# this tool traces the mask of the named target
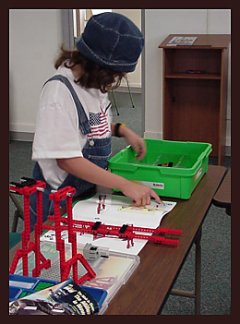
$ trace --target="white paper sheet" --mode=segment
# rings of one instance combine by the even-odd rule
[[[75,204],[73,208],[73,217],[75,220],[90,221],[94,222],[99,221],[107,225],[112,225],[121,226],[125,224],[130,224],[139,227],[146,227],[154,229],[158,227],[163,217],[173,209],[176,204],[175,202],[167,201],[163,201],[163,204],[158,204],[152,200],[150,205],[143,207],[134,207],[131,201],[128,197],[108,194],[96,194],[95,196],[89,199],[80,201]],[[83,244],[90,243],[99,247],[108,247],[111,251],[133,255],[138,255],[141,250],[147,242],[146,240],[137,239],[133,239],[134,245],[127,248],[127,240],[125,240],[113,237],[101,237],[95,238],[90,234],[82,234],[78,233],[77,238],[77,244]],[[40,239],[43,241],[55,241],[55,235],[54,231],[49,231]],[[68,240],[67,231],[62,231],[62,238],[67,242]]]
[[[154,229],[158,227],[164,215],[170,211],[176,204],[175,202],[165,201],[161,204],[156,203],[155,201],[151,201],[151,204],[144,207],[134,207],[129,197],[114,195],[98,194],[93,197],[87,200],[80,201],[74,205],[73,210],[73,218],[77,220],[99,221],[105,224],[110,224],[120,226],[124,224],[133,224],[133,226],[146,227]],[[98,206],[100,202],[100,211],[98,210],[99,206]],[[102,198],[99,201],[99,195]]]

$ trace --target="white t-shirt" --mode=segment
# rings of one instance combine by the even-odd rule
[[[50,81],[45,84],[41,93],[36,123],[36,127],[33,144],[32,160],[38,161],[46,181],[55,189],[59,187],[67,176],[66,172],[58,167],[56,159],[61,158],[65,158],[82,157],[82,150],[87,140],[99,138],[105,138],[111,136],[111,124],[110,109],[105,109],[109,106],[110,102],[106,93],[103,94],[99,89],[86,89],[75,83],[71,69],[62,66],[57,69],[56,74],[60,74],[68,78],[77,94],[90,122],[91,133],[87,135],[83,135],[79,128],[77,109],[71,93],[65,84],[57,80]]]

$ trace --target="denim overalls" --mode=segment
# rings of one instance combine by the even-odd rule
[[[103,139],[94,139],[87,142],[82,151],[83,156],[90,161],[102,168],[107,170],[107,161],[111,153],[111,136]],[[58,80],[64,83],[68,88],[71,93],[75,103],[78,115],[79,123],[79,128],[82,134],[86,135],[91,132],[88,118],[76,93],[71,84],[67,78],[61,75],[56,75],[48,80],[47,82],[54,80]],[[72,186],[76,188],[76,192],[75,196],[83,195],[90,192],[94,192],[96,187],[95,185],[84,180],[82,180],[70,174],[69,173],[64,181],[59,187],[58,189],[62,188],[66,186]],[[49,200],[48,196],[53,188],[47,183],[43,195],[43,222],[47,219],[48,215],[53,212],[53,202]],[[36,194],[32,194],[30,199],[31,203],[31,230],[33,230],[34,225],[36,221]],[[42,180],[46,182],[39,165],[36,161],[33,171],[33,178],[36,180]],[[63,207],[64,203],[63,201],[62,205]]]

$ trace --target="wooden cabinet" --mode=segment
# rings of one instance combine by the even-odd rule
[[[226,115],[227,93],[228,51],[230,40],[230,35],[191,34],[177,35],[171,34],[158,46],[163,49],[163,138],[171,140],[208,142],[212,144],[213,150],[211,155],[217,157],[218,164],[222,164],[224,153],[226,134]],[[197,37],[192,45],[169,45],[169,43],[175,36],[184,37]]]

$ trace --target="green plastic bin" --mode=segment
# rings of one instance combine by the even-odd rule
[[[185,199],[189,199],[193,191],[201,179],[208,169],[208,157],[212,150],[212,145],[208,143],[196,142],[187,142],[173,141],[154,139],[144,139],[147,147],[147,153],[143,160],[140,161],[136,159],[136,155],[132,148],[129,146],[120,151],[109,160],[109,168],[111,172],[130,180],[138,181],[150,187],[161,196]]]

